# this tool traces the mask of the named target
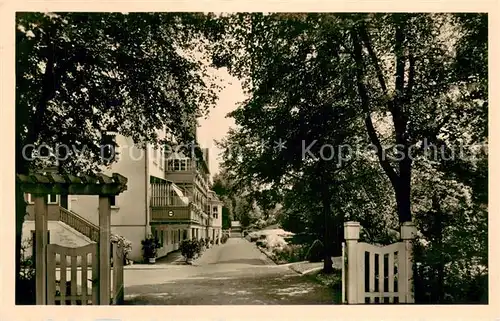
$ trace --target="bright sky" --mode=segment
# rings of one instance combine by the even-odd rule
[[[235,126],[233,118],[226,118],[226,115],[237,107],[237,104],[245,99],[241,85],[239,80],[229,75],[226,69],[216,70],[217,76],[221,77],[224,81],[225,88],[220,92],[217,106],[211,110],[207,119],[203,118],[199,119],[199,126],[197,132],[197,138],[200,145],[205,148],[209,148],[209,167],[212,177],[219,171],[221,159],[219,155],[222,151],[215,145],[215,140],[219,141],[227,135],[228,129]]]

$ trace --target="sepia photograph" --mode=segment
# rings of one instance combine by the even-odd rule
[[[488,12],[61,12],[15,12],[15,156],[15,259],[15,293],[15,305],[95,305],[160,306],[197,305],[489,305],[488,208]]]

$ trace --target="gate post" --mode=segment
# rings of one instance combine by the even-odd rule
[[[103,196],[99,195],[99,241],[98,245],[99,257],[99,305],[110,305],[111,287],[111,267],[110,260],[111,256],[110,241],[110,200],[109,196]]]
[[[36,262],[35,261],[36,281],[36,305],[47,305],[47,288],[46,290],[47,282],[46,283],[47,275],[46,265],[47,261],[47,253],[48,221],[47,217],[48,213],[47,200],[47,195],[37,194],[34,200],[35,206],[34,210],[35,214],[35,241],[33,246],[37,247],[34,250]]]
[[[414,303],[413,275],[413,267],[412,242],[416,235],[416,228],[413,222],[404,222],[401,227],[401,239],[404,246],[403,260],[401,270],[401,282],[402,288],[400,289],[401,293],[404,298],[404,303]]]
[[[344,233],[346,242],[347,250],[347,272],[346,277],[347,303],[350,304],[357,304],[363,302],[358,302],[358,282],[362,281],[358,279],[358,250],[357,246],[359,238],[360,228],[360,222],[344,222]]]

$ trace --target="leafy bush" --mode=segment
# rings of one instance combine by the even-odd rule
[[[197,241],[193,240],[184,240],[180,243],[180,247],[181,255],[185,258],[186,262],[191,259],[193,259],[195,255],[199,252],[199,245]]]
[[[315,240],[307,252],[306,257],[309,262],[320,262],[323,260],[324,256],[324,247],[323,243],[319,240]]]
[[[276,248],[282,249],[283,248],[286,246],[287,246],[287,244],[284,238],[278,235],[272,234],[269,235],[268,234],[265,240],[265,245],[268,249],[272,250]]]
[[[147,260],[150,258],[156,258],[157,254],[157,250],[160,246],[160,244],[159,240],[152,235],[149,235],[147,238],[142,241],[141,241],[144,259]]]
[[[119,235],[113,234],[110,237],[111,243],[115,243],[116,244],[123,249],[124,253],[123,252],[124,258],[124,264],[128,264],[128,256],[132,250],[132,242],[128,240],[124,237]]]
[[[32,246],[32,242],[31,238],[23,241],[21,245],[21,265],[19,283],[15,285],[21,289],[23,294],[21,300],[18,304],[25,305],[36,305],[36,286],[35,271],[34,264],[32,256],[28,256],[27,249]]]
[[[298,262],[306,260],[307,251],[307,247],[302,245],[286,245],[285,247],[281,248],[278,247],[273,249],[273,259],[277,264],[288,263]]]
[[[266,247],[267,243],[265,239],[260,239],[256,241],[256,245],[260,247]]]
[[[255,232],[252,232],[248,234],[249,237],[251,242],[256,242],[259,238],[259,234]]]

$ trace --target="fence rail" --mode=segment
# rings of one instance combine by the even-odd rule
[[[123,304],[124,300],[124,249],[115,243],[112,244],[113,250],[113,266],[112,295],[112,304],[115,305]]]

